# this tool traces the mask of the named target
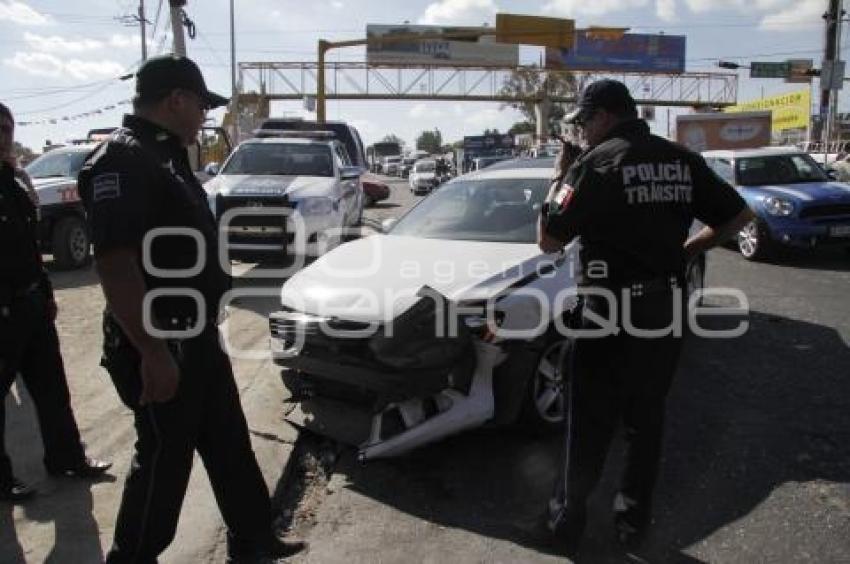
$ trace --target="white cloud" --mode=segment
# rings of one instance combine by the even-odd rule
[[[801,0],[684,0],[687,5],[692,12],[700,13],[728,9],[736,9],[740,11],[752,12],[754,10],[759,11],[774,10],[794,3],[801,2]],[[824,8],[826,3],[822,2]]]
[[[103,42],[88,38],[84,38],[77,40],[67,39],[57,35],[48,36],[44,36],[28,32],[24,32],[24,39],[33,50],[41,52],[78,53],[99,49],[103,47]]]
[[[416,119],[436,119],[444,116],[444,112],[426,103],[420,102],[415,104],[408,112],[409,117]]]
[[[18,70],[37,76],[57,77],[68,76],[75,79],[82,80],[121,75],[124,71],[124,66],[114,61],[86,61],[77,59],[63,60],[54,55],[47,53],[29,52],[16,52],[14,56],[4,59],[5,64]]]
[[[676,20],[676,0],[656,0],[656,13],[659,18],[664,21],[669,22]]]
[[[492,0],[440,0],[430,4],[426,9],[424,15],[418,19],[418,23],[431,25],[450,24],[480,25],[484,23],[493,21],[498,8]]]
[[[505,113],[499,109],[491,108],[484,109],[481,109],[468,114],[463,121],[465,124],[473,126],[479,126],[483,128],[492,128],[497,127],[505,120]]]
[[[0,2],[0,21],[7,20],[19,25],[32,26],[44,25],[50,23],[50,19],[23,2],[13,1]]]
[[[118,48],[136,48],[140,47],[141,41],[140,37],[137,35],[113,34],[109,40],[109,45]],[[149,46],[154,44],[154,38],[148,38],[147,42]]]
[[[542,7],[542,13],[573,18],[578,15],[584,15],[597,16],[609,13],[647,6],[650,0],[549,0],[549,2]]]
[[[817,26],[822,26],[822,21],[821,16],[825,9],[824,3],[819,0],[797,0],[788,7],[765,17],[760,24],[760,28],[764,30],[775,31],[786,31],[797,30],[802,27]]]
[[[332,0],[331,5],[334,9],[339,10],[343,9],[345,4],[341,1],[337,0]]]

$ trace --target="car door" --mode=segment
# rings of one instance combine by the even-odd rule
[[[358,203],[358,195],[360,183],[359,177],[350,179],[344,179],[340,177],[340,206],[343,213],[344,221],[346,225],[351,224],[356,216],[356,212]],[[352,166],[349,156],[341,144],[334,144],[334,156],[338,172],[344,167],[348,167]]]

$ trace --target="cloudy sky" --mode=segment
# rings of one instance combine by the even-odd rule
[[[237,61],[315,61],[317,39],[340,40],[364,37],[366,24],[426,23],[430,24],[493,25],[497,11],[574,18],[579,28],[594,25],[630,27],[633,33],[687,34],[687,70],[711,71],[719,58],[745,63],[752,60],[781,61],[790,58],[822,58],[823,22],[822,18],[829,0],[263,0],[236,0]],[[115,125],[127,107],[115,104],[132,96],[132,82],[116,79],[139,63],[140,55],[139,29],[125,22],[138,8],[139,0],[0,0],[0,99],[14,110],[18,121],[58,120],[56,124],[19,126],[16,138],[27,145],[38,149],[47,138],[55,142],[78,136],[91,128]],[[412,143],[420,131],[438,127],[448,142],[494,127],[504,131],[520,117],[496,103],[410,102],[331,102],[328,107],[329,118],[354,121],[369,144],[392,132]],[[205,72],[210,88],[230,95],[229,0],[188,0],[186,10],[198,30],[195,40],[188,40],[188,51]],[[156,24],[149,27],[149,53],[170,51],[166,1],[145,0],[147,19]],[[779,80],[750,80],[741,75],[739,101],[800,89]],[[330,59],[363,60],[362,48],[334,52]],[[273,113],[301,114],[300,102],[274,104]],[[523,60],[537,61],[537,50],[523,48]],[[665,131],[665,112],[659,112],[655,128]],[[68,122],[60,119],[100,110],[87,117]],[[843,96],[841,111],[848,111]]]

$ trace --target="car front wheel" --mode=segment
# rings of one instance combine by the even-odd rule
[[[562,428],[567,410],[566,389],[570,376],[570,359],[573,349],[573,341],[558,334],[554,334],[547,341],[538,357],[529,380],[521,418],[522,422],[534,431],[551,432]]]
[[[771,248],[771,241],[766,226],[759,219],[753,219],[740,230],[737,236],[738,249],[743,257],[748,260],[755,261],[764,259],[770,254]]]

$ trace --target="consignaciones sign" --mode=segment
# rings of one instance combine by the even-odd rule
[[[517,66],[519,62],[519,46],[497,43],[493,35],[485,35],[481,37],[471,37],[467,40],[445,40],[441,39],[407,40],[367,44],[367,63],[374,65],[386,64],[391,65],[407,64],[416,65],[469,66]],[[448,27],[416,25],[384,25],[368,24],[366,29],[368,38],[382,36],[473,31],[479,28]]]
[[[792,129],[804,129],[809,126],[811,110],[811,94],[809,89],[802,90],[776,96],[763,98],[725,108],[724,112],[738,112],[764,110],[770,111],[772,115],[772,132],[777,133]]]

